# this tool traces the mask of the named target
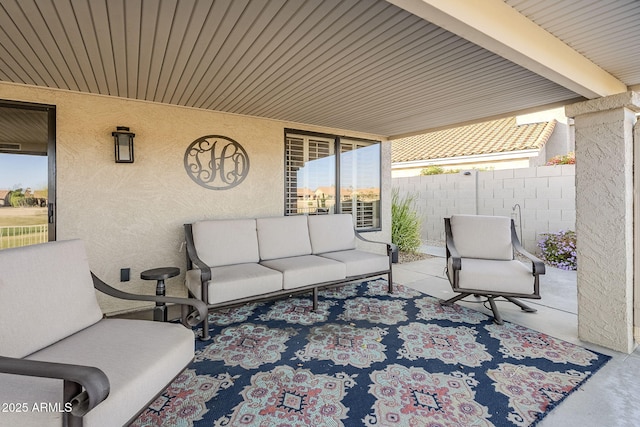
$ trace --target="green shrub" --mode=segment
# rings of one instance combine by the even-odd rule
[[[450,174],[459,173],[461,169],[444,169],[443,167],[437,166],[433,166],[433,165],[422,169],[420,173],[422,175],[431,175],[446,174]]]
[[[394,189],[392,195],[392,243],[396,244],[400,251],[415,253],[421,244],[420,231],[421,224],[414,206],[415,197],[411,195],[407,195],[401,198],[397,189]]]
[[[11,191],[9,197],[9,202],[12,207],[20,207],[25,205],[25,194],[24,194],[22,189],[21,188],[17,188],[17,189]]]

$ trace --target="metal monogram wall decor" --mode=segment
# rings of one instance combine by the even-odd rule
[[[216,190],[225,190],[239,185],[247,176],[249,169],[249,159],[247,153],[239,143],[228,137],[219,135],[210,135],[199,138],[189,145],[185,153],[184,160],[185,169],[190,177],[198,184],[206,188]]]

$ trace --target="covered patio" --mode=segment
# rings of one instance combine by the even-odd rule
[[[578,295],[577,325],[580,340],[625,353],[633,352],[640,337],[640,306],[636,254],[640,238],[634,224],[636,146],[640,133],[636,124],[640,103],[640,12],[634,0],[599,2],[572,0],[490,0],[475,2],[461,0],[223,1],[165,0],[157,2],[94,0],[0,0],[0,100],[6,104],[45,108],[55,120],[49,122],[50,180],[55,239],[80,238],[86,242],[93,270],[106,281],[128,290],[150,290],[142,280],[118,284],[121,268],[131,268],[132,277],[149,268],[165,264],[185,267],[182,224],[199,219],[282,215],[285,208],[284,138],[288,130],[381,142],[380,183],[381,221],[371,238],[390,239],[390,141],[403,136],[557,106],[567,106],[567,116],[575,118],[577,171]],[[184,148],[204,135],[223,135],[241,143],[251,159],[251,170],[243,184],[222,192],[196,186],[184,173]],[[114,163],[112,131],[123,124],[135,132],[136,160],[130,165]],[[103,309],[114,313],[135,309],[103,300]],[[169,284],[169,294],[184,294],[181,276]]]

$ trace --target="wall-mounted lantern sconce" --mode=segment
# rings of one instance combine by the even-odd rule
[[[116,131],[111,133],[114,138],[115,146],[115,163],[134,163],[134,151],[133,142],[135,134],[130,132],[130,127],[118,126]]]

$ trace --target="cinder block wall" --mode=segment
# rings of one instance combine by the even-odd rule
[[[408,194],[415,196],[415,207],[422,221],[422,241],[444,241],[443,218],[456,214],[502,215],[514,218],[518,234],[527,250],[538,253],[537,243],[541,234],[563,230],[575,230],[575,164],[529,168],[488,171],[469,170],[454,174],[393,178],[392,183],[393,188],[398,190],[401,197]],[[520,220],[523,225],[520,233]]]

